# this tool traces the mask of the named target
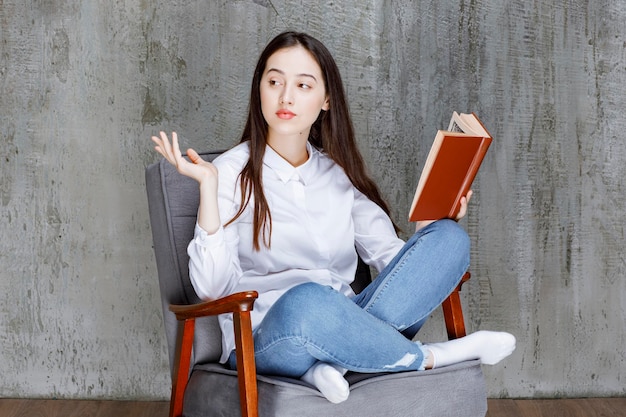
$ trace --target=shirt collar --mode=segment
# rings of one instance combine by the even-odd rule
[[[314,173],[314,163],[318,156],[318,151],[307,141],[307,148],[308,158],[305,163],[297,167],[292,165],[267,144],[264,159],[264,165],[271,169],[284,184],[293,179],[301,181],[305,186],[311,179],[311,177]]]

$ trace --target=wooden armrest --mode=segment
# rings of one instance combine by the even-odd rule
[[[459,284],[442,304],[447,333],[450,340],[466,336],[466,332],[462,308],[461,301],[459,293],[463,284],[470,279],[471,275],[468,270],[463,276]]]
[[[184,393],[188,382],[195,328],[195,319],[200,317],[211,316],[227,313],[233,313],[233,321],[235,333],[238,372],[242,409],[242,416],[247,417],[257,416],[257,398],[256,375],[250,313],[259,293],[255,291],[246,291],[233,294],[217,300],[207,301],[190,305],[170,305],[169,309],[176,315],[179,325],[172,382],[172,392],[170,406],[170,417],[182,416]]]
[[[189,305],[170,305],[169,309],[175,314],[178,320],[184,320],[227,313],[231,313],[249,311],[253,310],[253,305],[258,296],[258,292],[254,291],[246,291],[233,294],[216,300],[206,301],[200,303]]]
[[[469,271],[467,271],[463,276],[457,288],[458,291],[460,291],[463,284],[468,281],[471,277],[471,275]]]

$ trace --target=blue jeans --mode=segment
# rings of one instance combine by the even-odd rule
[[[390,263],[367,288],[351,299],[331,288],[314,283],[301,284],[289,290],[272,306],[254,333],[255,355],[257,371],[262,374],[287,376],[299,378],[318,361],[336,364],[351,371],[367,373],[378,372],[392,372],[423,369],[424,355],[421,345],[411,340],[435,308],[439,306],[458,284],[469,266],[469,239],[466,232],[453,220],[440,220],[415,233]],[[230,357],[229,363],[233,370],[236,366],[234,351]]]

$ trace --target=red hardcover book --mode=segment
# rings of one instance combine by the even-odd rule
[[[454,112],[447,131],[442,130],[438,131],[423,168],[409,214],[409,221],[434,220],[446,218],[455,219],[460,209],[460,200],[469,190],[492,140],[491,136],[475,114],[460,114]]]

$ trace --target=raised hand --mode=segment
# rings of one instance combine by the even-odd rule
[[[208,233],[212,234],[216,232],[220,226],[220,221],[217,197],[218,175],[217,169],[212,163],[205,161],[192,149],[187,149],[187,155],[190,161],[183,157],[179,147],[177,135],[174,131],[172,134],[172,142],[170,143],[166,133],[160,131],[160,137],[152,136],[152,141],[156,144],[155,150],[175,166],[179,173],[194,179],[199,182],[200,194],[200,202],[197,219],[198,225]]]
[[[217,185],[217,170],[214,165],[202,159],[194,149],[187,149],[187,155],[190,161],[184,158],[181,153],[176,132],[172,132],[172,140],[171,144],[166,133],[161,131],[159,137],[152,136],[152,140],[156,145],[155,150],[175,166],[179,173],[192,178],[202,184],[205,181],[210,181],[213,185]]]

